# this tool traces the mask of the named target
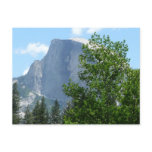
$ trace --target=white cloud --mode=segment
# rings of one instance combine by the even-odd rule
[[[83,28],[72,28],[72,34],[76,35],[80,35],[78,36],[82,35],[82,32],[84,32],[88,34],[93,34],[95,32],[99,32],[99,31],[103,29],[101,28],[88,28],[88,29],[84,31]]]
[[[93,34],[94,32],[98,32],[103,28],[89,28],[87,31],[88,34]]]
[[[72,28],[72,34],[77,35],[81,35],[82,33],[82,28]]]
[[[29,67],[25,69],[23,73],[23,75],[26,75],[28,73],[29,69]]]
[[[42,53],[46,54],[48,50],[49,47],[47,45],[43,44],[42,44],[39,42],[35,43],[29,43],[25,49],[17,49],[15,52],[18,54],[29,54],[34,57],[38,54],[41,53]]]
[[[90,42],[86,39],[82,38],[71,38],[71,40],[79,42],[85,44],[89,43]]]

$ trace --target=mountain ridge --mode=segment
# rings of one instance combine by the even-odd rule
[[[86,44],[88,41],[84,39],[79,38],[76,38],[72,39],[67,39],[63,40],[59,39],[54,39],[52,40],[47,53],[41,60],[35,60],[31,65],[26,75],[15,78],[12,80],[18,82],[19,88],[30,90],[29,92],[31,92],[35,93],[39,96],[44,96],[49,99],[52,100],[58,99],[56,100],[60,101],[60,105],[66,105],[66,100],[70,99],[63,93],[62,86],[62,85],[68,82],[69,78],[70,78],[75,82],[79,82],[78,74],[77,74],[79,70],[78,68],[79,60],[78,62],[78,57],[82,52],[82,44]],[[26,98],[22,96],[22,102],[25,101]],[[34,103],[34,98],[33,101]]]

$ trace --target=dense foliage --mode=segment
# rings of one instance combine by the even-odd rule
[[[45,103],[45,99],[43,96],[40,101],[38,100],[35,105],[32,111],[31,109],[30,111],[29,104],[26,108],[24,117],[23,119],[20,115],[20,95],[18,91],[17,84],[18,83],[14,83],[13,86],[13,124],[57,124],[62,123],[61,117],[61,113],[60,106],[57,100],[54,103],[54,104],[50,110],[49,112],[48,110]]]
[[[49,112],[46,106],[46,102],[44,97],[37,101],[34,107],[31,111],[28,105],[25,111],[25,115],[23,119],[21,119],[19,114],[20,102],[20,98],[19,93],[17,89],[17,82],[13,86],[13,124],[23,123],[26,124],[92,124],[140,124],[140,69],[132,69],[129,64],[129,60],[127,57],[128,46],[125,41],[119,42],[121,41],[115,42],[111,41],[109,36],[105,36],[101,37],[95,33],[93,34],[88,44],[82,46],[83,53],[79,57],[80,64],[79,67],[80,70],[78,74],[80,79],[81,83],[76,83],[71,80],[69,80],[68,84],[63,84],[63,89],[66,95],[70,97],[71,101],[67,102],[67,107],[61,112],[60,106],[57,100],[54,103]]]
[[[33,121],[32,113],[30,112],[29,107],[28,105],[25,112],[24,121],[24,123],[27,124],[31,124]]]
[[[58,101],[56,100],[53,107],[52,106],[51,113],[51,123],[54,124],[60,124],[61,123],[61,119],[60,108]]]
[[[42,96],[41,102],[37,101],[35,106],[33,110],[31,111],[29,110],[29,106],[27,106],[25,113],[24,119],[23,123],[28,124],[57,124],[61,123],[61,114],[58,101],[56,100],[54,103],[54,104],[50,110],[50,112],[47,110],[45,102],[45,98],[43,97]]]
[[[139,94],[140,86],[139,88],[140,79],[139,75],[140,71],[138,70],[131,69],[129,65],[129,59],[126,57],[128,49],[128,45],[124,41],[120,42],[114,42],[110,40],[109,36],[101,38],[100,36],[95,33],[89,41],[89,44],[83,45],[83,53],[79,56],[80,64],[80,68],[79,77],[83,84],[82,85],[75,83],[70,80],[67,85],[63,84],[65,95],[72,97],[71,105],[68,109],[64,115],[64,123],[71,124],[133,124],[139,124],[139,114],[140,106],[139,101],[140,99]]]
[[[12,103],[13,101],[13,105],[12,108],[13,106],[12,112],[13,110],[13,117],[12,121],[13,119],[13,124],[18,124],[20,121],[19,111],[20,105],[20,98],[17,86],[17,83],[14,83],[13,86],[13,98],[12,96],[13,100]]]
[[[32,120],[33,124],[47,124],[49,122],[49,118],[47,109],[45,103],[45,99],[46,98],[42,97],[41,102],[37,101],[35,106],[32,112],[33,120],[33,122]]]

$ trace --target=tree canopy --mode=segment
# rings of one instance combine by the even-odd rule
[[[112,124],[121,123],[119,124],[128,123],[139,123],[139,88],[139,70],[135,70],[130,68],[129,61],[130,61],[127,57],[128,46],[125,41],[120,42],[120,41],[115,42],[111,41],[109,36],[101,38],[98,34],[94,33],[89,41],[89,44],[83,45],[83,53],[79,57],[80,64],[79,66],[80,70],[79,75],[79,79],[83,82],[83,86],[70,80],[68,84],[63,84],[64,91],[67,96],[71,97],[72,106],[66,110],[66,114],[64,116],[64,123],[89,124]]]
[[[54,102],[54,104],[51,109],[51,123],[54,124],[60,124],[61,122],[61,117],[60,110],[60,106],[57,100]]]
[[[13,124],[18,124],[20,121],[19,109],[20,107],[20,97],[17,86],[17,83],[14,83],[13,86],[13,104],[12,108],[13,114]]]

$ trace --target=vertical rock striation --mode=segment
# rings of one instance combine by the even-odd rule
[[[77,74],[79,70],[78,68],[79,60],[78,62],[78,57],[82,52],[82,43],[88,43],[88,41],[84,39],[81,39],[77,38],[75,39],[62,40],[56,39],[52,40],[51,44],[47,53],[45,57],[40,61],[36,60],[31,66],[27,74],[16,79],[18,81],[19,85],[23,85],[30,90],[38,94],[44,95],[45,96],[50,99],[56,99],[61,102],[65,102],[67,98],[63,92],[62,90],[62,86],[63,84],[68,82],[69,78],[78,83],[79,79]],[[64,103],[59,103],[62,104]]]

